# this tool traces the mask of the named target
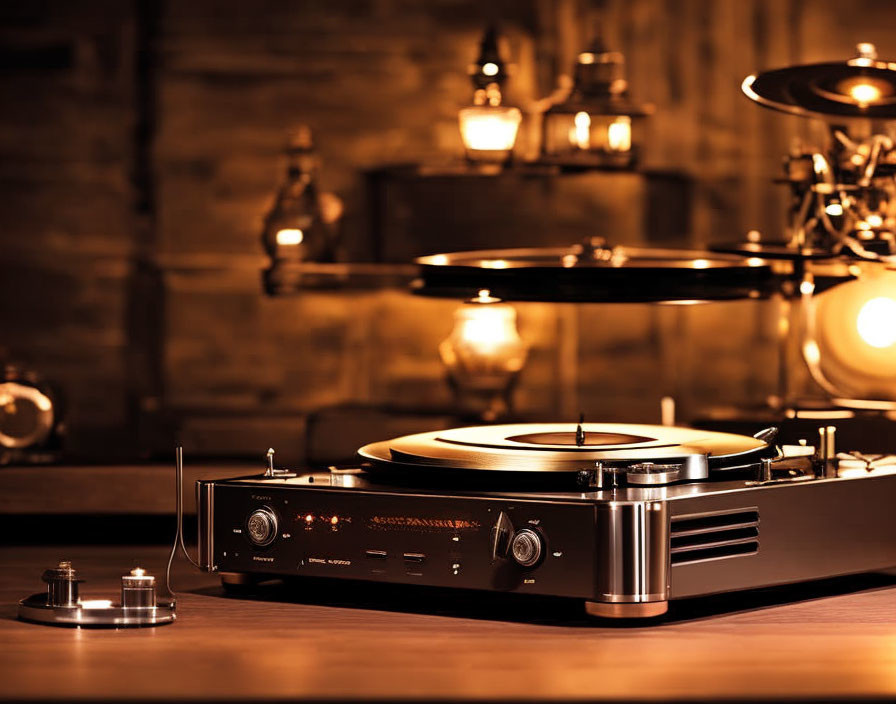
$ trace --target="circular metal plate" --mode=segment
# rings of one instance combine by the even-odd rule
[[[51,606],[47,604],[47,593],[38,593],[19,602],[18,614],[20,619],[50,625],[77,627],[136,627],[161,625],[173,622],[176,618],[176,608],[174,603],[162,603],[149,607],[124,607],[107,600],[82,600],[72,606]]]
[[[896,117],[896,63],[859,58],[847,61],[794,66],[763,72],[755,76],[748,76],[741,88],[749,98],[764,106],[792,114],[804,116],[825,116],[892,119]],[[855,92],[858,85],[866,88],[875,98],[860,102],[861,93]]]
[[[519,424],[462,428],[418,434],[366,445],[358,451],[359,456],[378,468],[401,467],[424,471],[428,468],[520,472],[574,472],[600,461],[607,465],[654,461],[685,460],[691,456],[705,456],[714,468],[741,466],[757,461],[774,450],[766,442],[751,437],[685,428],[647,425],[586,423],[582,426],[585,433],[585,444],[581,446],[568,443],[568,436],[576,432],[575,424]]]
[[[470,298],[487,288],[492,296],[510,301],[581,302],[689,302],[769,297],[778,290],[778,280],[769,262],[759,258],[692,250],[659,249],[618,246],[602,252],[602,258],[583,256],[582,248],[574,246],[477,251],[440,254],[419,258],[420,277],[413,286],[415,292],[422,295],[457,298]]]

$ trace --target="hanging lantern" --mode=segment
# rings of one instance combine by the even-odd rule
[[[266,292],[273,295],[301,288],[304,274],[303,264],[335,261],[338,244],[335,224],[341,214],[341,203],[336,214],[328,212],[326,195],[318,188],[317,175],[319,165],[309,127],[303,126],[291,133],[285,153],[287,158],[287,170],[272,207],[265,217],[261,240],[270,260],[270,266],[262,273]]]
[[[640,120],[651,112],[651,106],[633,104],[628,98],[628,85],[625,75],[624,57],[620,52],[608,51],[598,39],[577,58],[573,88],[566,100],[551,107],[544,113],[541,158],[543,162],[571,168],[631,168],[636,164],[638,157],[637,131]]]
[[[472,163],[502,164],[510,160],[523,114],[518,108],[504,104],[502,90],[507,77],[506,67],[500,55],[497,32],[494,27],[489,27],[481,41],[479,58],[470,70],[473,87],[472,105],[459,110],[459,125],[467,157]]]

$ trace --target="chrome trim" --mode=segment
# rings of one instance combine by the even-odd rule
[[[758,552],[759,543],[758,534],[752,536],[719,540],[710,542],[688,545],[679,546],[670,548],[670,554],[693,553],[697,553],[702,550],[708,550],[721,547],[755,544]],[[704,558],[697,559],[721,559],[719,558]],[[735,555],[726,555],[723,557],[731,557]]]
[[[596,523],[598,550],[596,589],[597,601],[605,603],[638,603],[664,601],[668,598],[670,573],[669,529],[670,523],[668,504],[664,502],[646,502],[610,502],[598,505]]]
[[[218,567],[214,563],[214,482],[200,481],[196,483],[197,498],[197,513],[198,527],[197,538],[199,553],[199,567],[207,572],[216,572]]]

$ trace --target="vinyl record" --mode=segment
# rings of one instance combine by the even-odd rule
[[[643,462],[672,462],[694,456],[706,457],[710,468],[740,467],[759,462],[760,458],[774,454],[774,449],[762,440],[746,436],[686,428],[649,425],[586,423],[581,426],[584,436],[578,433],[576,424],[519,424],[460,428],[412,435],[367,445],[359,450],[359,456],[376,468],[411,468],[423,473],[430,469],[476,470],[490,472],[575,472],[600,462],[607,466],[620,466]]]

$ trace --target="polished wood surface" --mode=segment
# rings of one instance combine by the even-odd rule
[[[235,699],[252,700],[305,698],[646,699],[843,699],[896,697],[896,578],[880,575],[827,581],[820,584],[693,601],[674,606],[668,619],[654,626],[592,623],[583,617],[580,603],[559,600],[511,598],[424,589],[412,590],[347,583],[312,582],[289,590],[273,587],[254,599],[226,597],[215,578],[177,563],[174,582],[178,590],[179,621],[169,626],[132,630],[75,630],[17,622],[15,601],[41,589],[40,572],[60,558],[71,559],[88,580],[81,594],[112,595],[117,591],[117,576],[138,564],[151,569],[163,583],[164,547],[113,547],[8,547],[0,549],[0,614],[0,697],[7,699]]]

